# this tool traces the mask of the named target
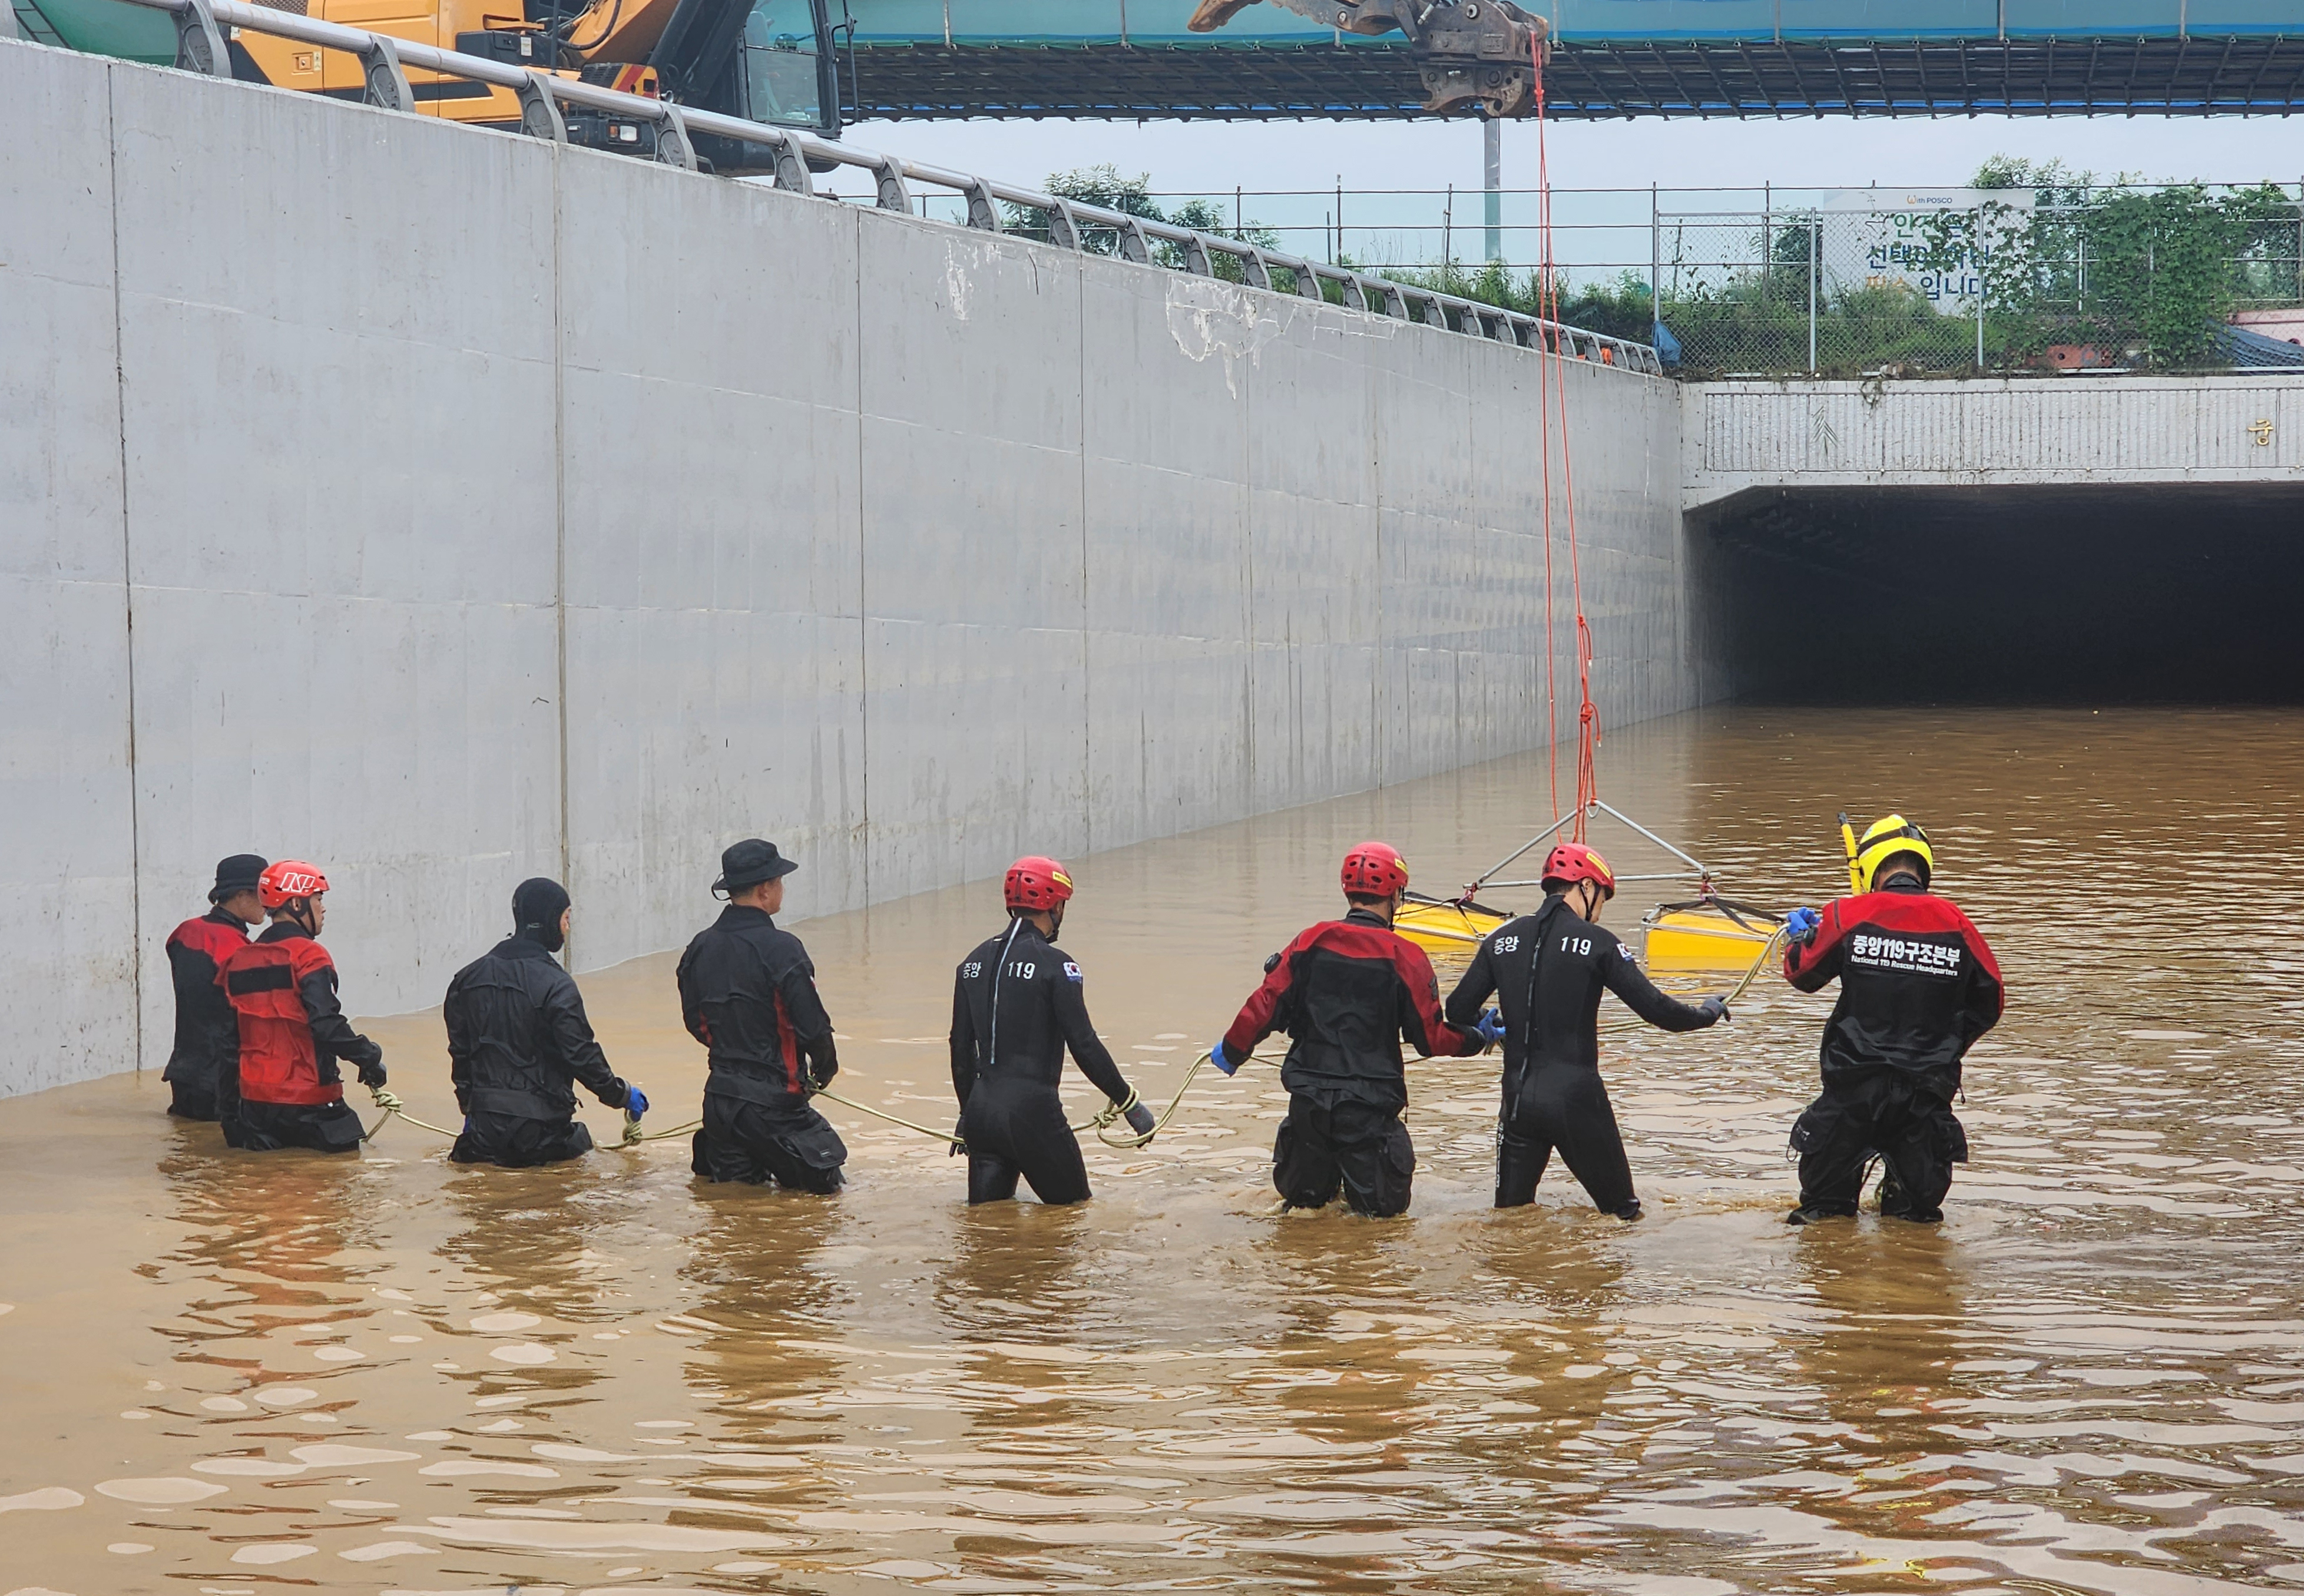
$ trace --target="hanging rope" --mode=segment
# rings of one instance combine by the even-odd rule
[[[1591,692],[1592,637],[1580,591],[1580,554],[1568,420],[1565,362],[1567,352],[1558,329],[1562,324],[1561,284],[1557,268],[1548,163],[1548,115],[1541,41],[1531,37],[1538,149],[1539,316],[1554,328],[1547,340],[1552,364],[1550,386],[1540,385],[1542,526],[1546,548],[1546,660],[1551,802],[1554,814],[1563,812],[1557,795],[1557,702],[1553,683],[1556,648],[1554,625],[1550,447],[1552,420],[1556,410],[1574,624],[1578,693],[1576,801],[1568,840],[1584,842],[1588,819],[1597,798],[1595,756],[1601,736],[1600,720]]]

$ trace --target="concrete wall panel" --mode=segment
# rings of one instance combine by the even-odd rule
[[[133,828],[114,301],[109,164],[13,157],[0,166],[0,794],[8,845],[0,852],[0,885],[13,905],[0,971],[0,1091],[29,1090],[127,1067],[136,1056]],[[0,46],[0,135],[14,151],[105,150],[110,135],[104,64],[82,58]]]
[[[786,888],[791,914],[853,908],[866,900],[860,842],[865,814],[856,214],[851,211],[604,156],[571,152],[562,171],[560,284],[567,625],[569,884],[580,909],[574,958],[589,968],[681,943],[716,912],[707,895],[724,846],[744,835],[768,836],[805,865]]]
[[[130,515],[144,969],[164,973],[159,944],[176,920],[198,910],[214,859],[241,849],[313,859],[335,884],[329,941],[352,1008],[385,1013],[436,1001],[450,973],[507,928],[510,887],[523,875],[558,868],[557,689],[554,632],[553,418],[549,154],[533,145],[279,92],[234,92],[185,73],[113,67],[121,362]],[[264,180],[200,181],[224,149],[267,151]],[[172,1002],[162,973],[143,989],[147,1062],[166,1032]]]
[[[0,285],[20,314],[0,354],[0,506],[9,513],[0,684],[18,932],[0,963],[12,1031],[0,1092],[123,1067],[165,1057],[170,1007],[158,939],[199,903],[215,858],[244,848],[316,858],[336,882],[329,934],[355,1011],[430,1005],[451,971],[496,938],[519,878],[564,871],[576,897],[580,969],[679,944],[715,912],[705,892],[728,841],[767,835],[803,862],[787,899],[793,918],[995,873],[1023,850],[1073,854],[1421,775],[1540,741],[1545,638],[1533,400],[1546,368],[1528,352],[1259,291],[343,103],[0,45],[0,130],[56,157],[0,171]],[[1691,701],[1677,529],[1677,399],[1656,379],[1571,368],[1589,600],[1603,624],[1613,725]],[[1563,516],[1555,522],[1555,675],[1573,724]]]

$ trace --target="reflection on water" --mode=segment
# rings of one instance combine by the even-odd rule
[[[0,1183],[11,1232],[0,1324],[0,1592],[503,1591],[1030,1591],[1135,1587],[1727,1592],[1740,1590],[2209,1592],[2304,1583],[2304,1310],[2296,1284],[2304,1173],[2299,933],[2287,886],[2304,762],[2296,714],[1823,714],[1743,709],[1621,733],[1603,756],[1610,798],[1696,846],[1744,896],[1817,899],[1836,879],[1832,812],[1908,807],[1940,842],[1946,885],[1992,937],[2012,977],[2011,1014],[1974,1058],[1963,1114],[1976,1148],[1937,1229],[1861,1220],[1792,1231],[1785,1129],[1811,1091],[1824,998],[1761,984],[1717,1031],[1611,1036],[1604,1056],[1650,1218],[1621,1227],[1553,1176],[1531,1210],[1492,1212],[1494,1061],[1432,1062],[1412,1070],[1417,1203],[1402,1222],[1272,1213],[1268,1145],[1284,1101],[1268,1068],[1205,1079],[1152,1150],[1088,1149],[1095,1204],[965,1209],[963,1167],[926,1139],[838,1110],[855,1180],[836,1200],[693,1184],[680,1138],[542,1171],[456,1170],[429,1137],[395,1124],[358,1161],[225,1154],[211,1129],[167,1122],[157,1080],[123,1077],[0,1105]],[[1156,1100],[1255,981],[1262,956],[1329,904],[1334,857],[1363,834],[1399,840],[1426,886],[1467,879],[1543,822],[1541,764],[1521,760],[1086,862],[1064,939],[1122,1067]],[[942,1046],[950,962],[998,922],[996,887],[983,885],[803,926],[843,1037],[843,1091],[932,1124],[951,1112]],[[678,1027],[666,958],[584,978],[610,1054],[675,1120],[692,1113],[702,1061]],[[436,1014],[377,1025],[416,1114],[452,1112]]]

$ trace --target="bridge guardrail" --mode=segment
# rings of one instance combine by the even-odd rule
[[[1082,224],[1117,232],[1123,259],[1157,266],[1149,240],[1170,244],[1181,267],[1190,275],[1214,277],[1213,260],[1229,256],[1249,285],[1279,292],[1275,272],[1286,274],[1297,296],[1328,303],[1324,284],[1340,289],[1346,308],[1659,377],[1663,369],[1653,346],[1485,304],[1451,293],[1261,247],[1252,242],[1114,211],[965,173],[822,140],[804,132],[605,88],[595,84],[236,0],[131,0],[174,14],[178,27],[178,68],[230,78],[225,28],[266,33],[346,53],[363,63],[366,102],[387,110],[413,113],[418,104],[406,68],[508,88],[521,98],[523,133],[564,143],[568,138],[562,104],[623,116],[655,129],[658,162],[699,172],[696,135],[725,139],[769,151],[777,188],[813,195],[810,163],[860,169],[874,177],[877,208],[913,213],[912,183],[948,190],[965,200],[966,226],[999,234],[1003,203],[1046,214],[1050,243],[1080,252]]]

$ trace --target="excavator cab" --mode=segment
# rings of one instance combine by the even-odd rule
[[[731,112],[758,122],[809,127],[834,134],[839,128],[839,101],[836,58],[829,46],[826,0],[754,0],[742,25],[739,72],[744,102]]]
[[[662,92],[683,104],[759,122],[836,136],[841,126],[838,64],[826,0],[677,0],[649,60],[661,79]],[[764,165],[767,152],[707,137],[698,140],[699,150],[724,171],[742,170]]]

